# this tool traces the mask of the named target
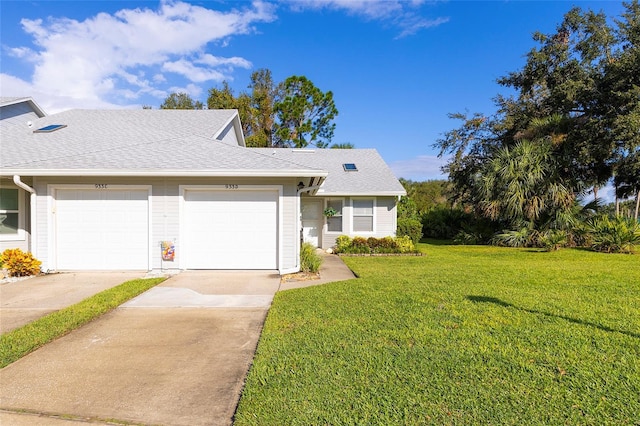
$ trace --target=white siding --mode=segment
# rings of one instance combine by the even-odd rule
[[[27,124],[28,121],[33,121],[39,118],[39,117],[31,108],[28,102],[20,102],[20,103],[4,106],[0,110],[0,121],[2,126],[24,126],[25,129],[28,129]]]
[[[343,233],[328,233],[326,223],[323,227],[322,234],[322,248],[326,249],[335,245],[335,240],[337,236],[342,235],[370,237],[375,237],[379,238],[387,236],[395,236],[397,227],[396,204],[397,197],[375,197],[374,228],[375,232],[351,232],[353,216],[352,198],[348,197],[343,197],[345,201],[343,211]],[[370,197],[353,197],[356,198],[372,198]]]
[[[51,216],[51,206],[49,192],[50,186],[73,184],[142,185],[152,185],[151,206],[151,269],[173,269],[179,266],[181,253],[179,185],[223,185],[227,184],[248,185],[282,185],[283,194],[281,206],[283,220],[282,229],[282,253],[278,253],[281,271],[295,269],[298,265],[299,223],[296,200],[296,178],[168,178],[156,177],[150,178],[102,177],[39,177],[34,182],[37,193],[37,232],[35,244],[38,258],[43,261],[43,269],[51,269],[49,259],[52,241]],[[176,255],[174,262],[162,262],[160,246],[162,241],[175,241]]]

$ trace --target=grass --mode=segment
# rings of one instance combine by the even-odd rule
[[[541,424],[602,425],[640,425],[640,256],[603,254],[576,249],[549,253],[529,249],[421,244],[425,257],[344,258],[361,279],[277,293],[272,305],[236,415],[235,425],[356,425],[426,424],[447,425],[490,424],[537,425]]]
[[[76,304],[42,317],[26,325],[8,332],[0,336],[0,368],[3,368],[29,353],[110,311],[125,302],[162,282],[166,278],[152,278],[131,280],[112,288],[101,292]]]

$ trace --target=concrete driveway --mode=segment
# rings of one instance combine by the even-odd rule
[[[146,272],[81,272],[77,273],[59,273],[35,277],[20,281],[0,284],[0,334],[24,325],[49,313],[79,302],[95,294],[129,280],[144,277]]]
[[[12,419],[27,420],[27,424],[57,424],[61,419],[98,422],[175,425],[226,425],[230,424],[269,307],[281,280],[275,272],[206,271],[188,271],[172,277],[154,289],[141,295],[110,313],[0,370],[0,424],[14,424]]]
[[[230,425],[273,296],[280,289],[320,284],[355,277],[339,258],[332,256],[325,260],[319,280],[281,285],[276,271],[192,271],[182,272],[93,322],[43,347],[0,371],[0,425],[42,425],[63,426],[80,423],[103,424],[186,425]]]

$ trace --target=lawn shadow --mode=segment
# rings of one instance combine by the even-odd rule
[[[542,315],[550,317],[560,318],[573,323],[597,328],[604,331],[624,334],[636,338],[640,338],[640,334],[622,330],[618,330],[590,322],[577,319],[566,316],[554,314],[537,310],[520,307],[497,298],[494,297],[469,295],[465,298],[475,303],[492,303],[503,307],[507,307],[534,314]]]

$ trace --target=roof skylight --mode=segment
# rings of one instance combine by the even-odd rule
[[[343,165],[343,169],[346,171],[359,171],[354,163],[344,163]]]
[[[67,127],[67,125],[57,124],[51,124],[33,131],[33,133],[49,133]]]

